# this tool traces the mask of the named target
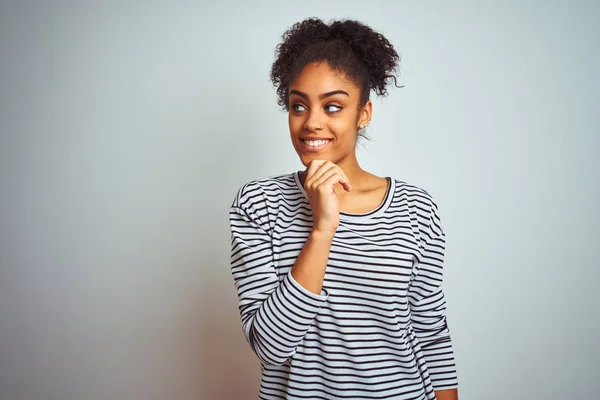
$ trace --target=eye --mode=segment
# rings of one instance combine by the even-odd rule
[[[331,104],[324,106],[326,112],[331,113],[333,113],[341,111],[342,107],[337,105]]]
[[[306,109],[303,105],[296,103],[297,104],[293,104],[292,107],[291,107],[294,112],[301,112],[306,110]]]

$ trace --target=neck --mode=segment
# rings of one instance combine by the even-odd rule
[[[366,173],[360,166],[356,157],[351,157],[341,160],[337,164],[348,178],[352,184],[358,186],[361,179]]]

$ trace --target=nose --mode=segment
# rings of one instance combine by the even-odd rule
[[[320,130],[324,129],[323,128],[323,124],[319,117],[318,113],[312,112],[311,112],[306,120],[304,125],[304,129],[312,132]]]

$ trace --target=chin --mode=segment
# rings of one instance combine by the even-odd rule
[[[318,153],[314,154],[299,154],[299,158],[302,164],[307,168],[311,161],[316,160],[325,160],[330,161],[336,163],[337,159],[326,153]]]
[[[302,164],[306,167],[308,167],[309,163],[314,159],[315,159],[315,157],[307,156],[309,157],[305,156],[299,155],[299,158]]]
[[[307,165],[313,160],[318,159],[323,159],[325,158],[323,154],[307,153],[302,152],[298,153],[298,154],[300,161],[301,159],[302,164]]]

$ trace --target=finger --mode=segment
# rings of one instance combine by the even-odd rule
[[[306,185],[307,184],[311,184],[317,179],[326,171],[332,168],[336,168],[336,165],[333,163],[328,161],[324,161],[314,172],[310,177],[307,173]]]
[[[346,191],[350,191],[351,190],[351,186],[344,174],[337,173],[333,175],[332,175],[322,182],[320,186],[323,185],[327,186],[331,185],[332,187],[337,183],[343,184],[342,185]]]
[[[315,174],[312,179],[310,187],[314,189],[316,189],[321,186],[322,186],[324,182],[332,176],[337,174],[339,175],[340,173],[338,169],[334,167],[333,167],[329,169],[328,169],[318,176]]]
[[[352,190],[352,186],[348,178],[342,170],[339,182],[341,184],[345,191],[349,192]]]
[[[352,186],[349,180],[345,174],[342,174],[342,179],[338,182],[341,184],[345,191],[349,192],[352,190]]]
[[[327,162],[327,160],[312,160],[309,164],[307,169],[306,170],[305,177],[304,181],[306,186],[306,183],[314,174],[321,166]]]
[[[329,163],[330,167],[327,171],[322,173],[320,177],[317,177],[323,168],[325,164],[313,175],[314,181],[311,181],[311,185],[314,187],[318,186],[320,183],[324,182],[327,177],[331,176],[331,170],[338,172],[340,175],[339,183],[341,184],[344,190],[348,192],[352,190],[352,186],[348,178],[343,171],[343,170],[333,163]],[[321,178],[327,175],[325,178]]]
[[[349,192],[352,188],[351,184],[350,184],[349,180],[342,170],[336,167],[329,170],[322,174],[320,178],[313,184],[313,187],[317,188],[322,185],[327,184],[333,176],[337,177],[335,181],[332,185],[332,188],[335,183],[340,183],[344,189]]]

